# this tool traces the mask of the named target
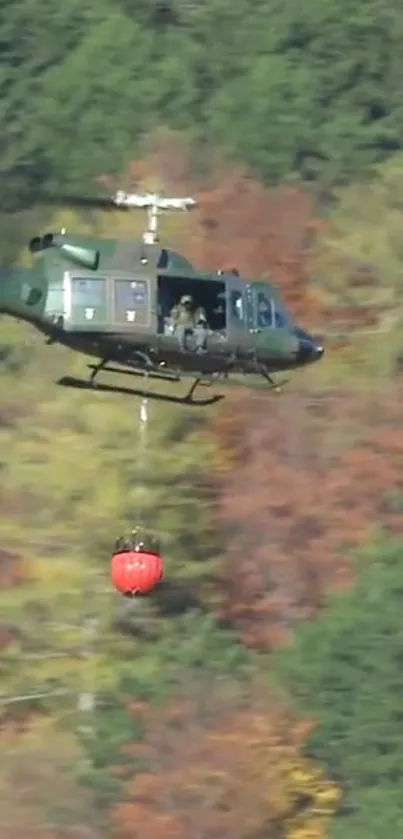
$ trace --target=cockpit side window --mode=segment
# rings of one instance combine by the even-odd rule
[[[271,299],[267,297],[266,293],[259,291],[257,297],[257,307],[258,327],[273,327],[273,303]]]
[[[256,325],[260,328],[280,328],[288,326],[291,322],[287,311],[282,301],[281,296],[276,287],[268,286],[267,283],[253,283],[254,297],[254,305],[257,321]]]
[[[274,326],[280,328],[278,327],[282,327],[286,325],[287,321],[282,312],[278,310],[276,305],[274,305]]]
[[[280,296],[278,292],[274,294],[272,303],[273,307],[274,315],[274,327],[285,327],[290,323],[290,319],[286,309],[285,308]]]

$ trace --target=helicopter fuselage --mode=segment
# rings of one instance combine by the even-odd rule
[[[76,351],[95,357],[105,364],[113,363],[143,370],[173,371],[187,375],[271,373],[298,368],[319,360],[323,354],[323,347],[310,335],[292,322],[277,289],[268,282],[247,282],[235,272],[200,273],[178,253],[155,245],[93,238],[48,235],[31,241],[33,264],[29,269],[1,271],[0,276],[0,311],[31,323],[47,337],[49,343],[60,343]],[[203,307],[206,314],[206,337],[204,350],[199,352],[191,329],[184,344],[179,341],[170,317],[171,311],[183,295],[191,296],[194,307]]]

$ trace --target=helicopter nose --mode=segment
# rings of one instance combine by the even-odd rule
[[[297,360],[299,364],[308,364],[320,360],[324,354],[324,348],[322,344],[317,341],[311,336],[301,330],[298,330],[298,339],[299,339],[297,355]]]
[[[313,342],[313,350],[314,360],[320,360],[324,354],[324,347],[320,344]]]

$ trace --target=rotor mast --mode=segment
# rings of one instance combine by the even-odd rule
[[[163,197],[153,193],[143,194],[127,193],[123,191],[119,191],[112,197],[112,201],[117,207],[129,209],[134,208],[146,209],[148,217],[148,227],[143,234],[143,242],[147,245],[153,245],[158,243],[158,217],[165,211],[176,210],[187,211],[196,206],[196,200],[191,197]]]

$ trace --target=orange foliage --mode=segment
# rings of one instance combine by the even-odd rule
[[[302,188],[286,187],[270,192],[266,191],[241,168],[229,174],[208,192],[204,191],[200,196],[200,208],[197,219],[201,235],[196,236],[190,251],[195,262],[209,269],[236,267],[248,279],[268,278],[278,284],[293,317],[311,325],[317,323],[320,313],[320,307],[308,288],[309,277],[308,270],[310,247],[317,224],[313,217],[314,205],[310,193]]]
[[[199,204],[182,227],[182,234],[169,240],[172,247],[178,247],[199,269],[212,270],[237,268],[246,279],[270,279],[278,285],[293,318],[310,329],[332,331],[347,341],[352,332],[372,328],[377,322],[378,313],[363,305],[353,305],[342,299],[337,300],[337,308],[329,306],[320,288],[314,292],[310,283],[310,274],[318,272],[316,247],[319,235],[329,224],[320,214],[313,191],[303,185],[286,185],[267,191],[244,166],[234,167],[221,153],[202,161],[192,153],[180,136],[163,132],[159,135],[153,134],[149,144],[153,149],[146,157],[131,164],[124,186],[129,189],[150,189],[172,194],[193,195]],[[351,277],[351,284],[368,284],[372,281],[366,266]]]
[[[293,316],[300,319],[308,326],[317,325],[322,316],[321,308],[308,289],[310,248],[318,227],[313,196],[307,188],[290,186],[267,192],[244,168],[232,168],[220,157],[208,166],[208,171],[200,174],[185,147],[175,138],[164,138],[149,157],[132,165],[129,170],[131,185],[137,186],[151,177],[164,189],[175,194],[192,194],[197,198],[198,207],[191,215],[185,237],[179,246],[200,269],[211,270],[236,267],[247,279],[270,278],[279,285]]]
[[[213,583],[220,600],[219,617],[241,631],[245,643],[269,649],[291,633],[295,620],[313,617],[322,604],[327,588],[347,585],[352,575],[347,548],[363,545],[376,521],[384,524],[392,531],[401,532],[403,523],[397,495],[402,491],[401,387],[396,385],[372,397],[338,391],[313,399],[303,392],[287,391],[280,398],[256,395],[230,400],[215,431],[220,450],[220,467],[229,460],[231,468],[217,477],[220,497],[216,519],[226,539],[221,574]],[[309,267],[313,264],[313,245],[318,227],[314,202],[309,190],[290,186],[267,192],[243,169],[232,169],[219,157],[201,178],[183,146],[176,139],[164,140],[149,158],[132,168],[131,177],[138,183],[152,171],[162,186],[174,192],[196,194],[200,208],[192,214],[182,246],[194,263],[207,268],[237,267],[250,278],[270,274],[279,285],[293,316],[308,328],[327,323],[349,337],[355,329],[370,325],[373,313],[347,306],[337,312],[323,310],[308,288]]]
[[[324,595],[329,588],[349,584],[351,569],[347,548],[359,547],[368,539],[375,524],[381,525],[393,533],[401,533],[403,528],[403,441],[401,433],[401,410],[403,387],[391,386],[371,396],[335,393],[315,399],[304,393],[286,392],[278,398],[257,396],[228,405],[216,430],[221,446],[227,454],[227,472],[220,475],[221,490],[217,516],[226,544],[220,579],[216,580],[220,593],[219,616],[240,631],[244,641],[252,646],[270,648],[288,637],[296,620],[313,617],[322,604]]]
[[[303,837],[305,828],[310,828],[310,837],[324,837],[327,823],[338,803],[338,792],[334,786],[325,781],[318,770],[300,756],[300,749],[308,731],[305,725],[299,725],[274,705],[243,708],[228,699],[218,704],[213,692],[197,686],[204,698],[194,696],[178,700],[158,712],[145,711],[143,716],[144,736],[143,743],[132,747],[131,756],[142,767],[127,785],[125,799],[113,812],[113,820],[119,835],[128,839],[140,839],[145,833],[153,839],[184,839],[196,835],[201,839],[242,839],[246,836],[264,836]]]

